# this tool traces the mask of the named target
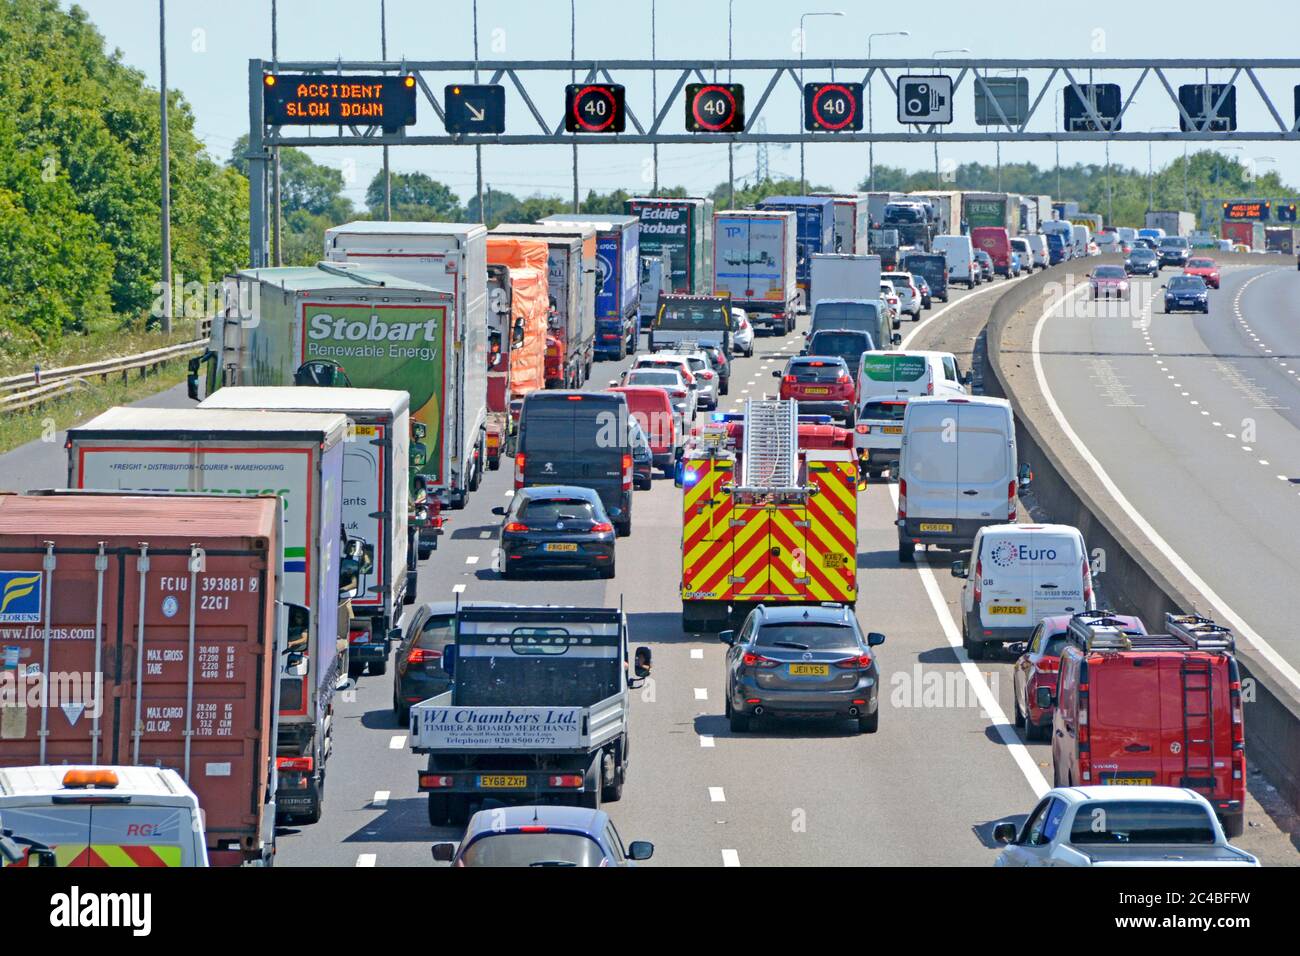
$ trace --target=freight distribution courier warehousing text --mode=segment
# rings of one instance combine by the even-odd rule
[[[429,463],[441,462],[443,434],[440,424],[442,411],[440,400],[444,385],[444,337],[447,307],[426,305],[375,305],[353,306],[305,302],[302,307],[301,361],[332,360],[343,365],[355,387],[389,389],[409,392],[411,417],[428,425]],[[366,360],[349,365],[351,358]]]

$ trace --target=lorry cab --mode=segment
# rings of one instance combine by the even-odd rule
[[[1057,524],[997,524],[979,529],[971,548],[972,574],[963,560],[953,564],[953,575],[966,580],[961,594],[963,645],[972,659],[982,659],[986,646],[1028,640],[1039,622],[1045,617],[1076,614],[1095,609],[1090,563],[1083,537],[1078,528]]]
[[[1052,753],[1055,785],[1136,785],[1187,787],[1207,797],[1230,837],[1243,833],[1246,770],[1241,685],[1232,632],[1204,617],[1167,613],[1164,634],[1126,635],[1116,621],[1072,621],[1069,631],[1070,643],[1062,650],[1057,694],[1042,686],[1035,693],[1057,707],[1053,721]]]
[[[51,849],[59,867],[208,867],[204,820],[197,797],[175,770],[144,766],[51,765],[0,768],[0,816],[7,830]]]
[[[1013,416],[1007,400],[980,396],[960,397],[924,396],[909,401],[904,416],[900,456],[898,504],[899,561],[911,561],[916,544],[954,549],[968,549],[982,526],[1016,521],[1017,457]]]

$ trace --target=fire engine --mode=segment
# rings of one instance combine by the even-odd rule
[[[724,628],[729,619],[739,621],[758,603],[856,603],[857,472],[851,430],[832,426],[827,416],[799,416],[797,401],[747,399],[743,415],[716,415],[692,437],[677,471],[683,491],[682,573],[681,584],[683,630],[699,632]]]

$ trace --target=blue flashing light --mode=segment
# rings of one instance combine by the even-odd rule
[[[698,481],[698,473],[693,470],[686,470],[683,477],[684,484],[688,486],[692,485]]]

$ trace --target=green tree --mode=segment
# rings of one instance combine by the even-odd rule
[[[390,189],[393,218],[400,220],[443,221],[461,221],[464,214],[457,196],[449,187],[421,172],[403,173],[390,173],[391,182]],[[366,203],[374,217],[382,217],[384,209],[384,177],[381,169],[371,181],[366,191]]]

